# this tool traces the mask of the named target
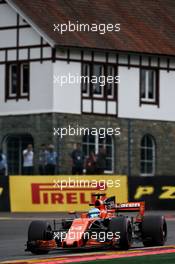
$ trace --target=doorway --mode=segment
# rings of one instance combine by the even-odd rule
[[[4,138],[2,146],[3,146],[3,151],[7,158],[8,170],[8,174],[11,175],[21,175],[22,173],[23,156],[22,154],[23,150],[27,147],[28,144],[33,144],[34,143],[33,138],[30,134],[12,134],[14,135],[9,135]]]

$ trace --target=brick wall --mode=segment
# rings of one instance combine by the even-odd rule
[[[55,145],[59,153],[60,159],[60,172],[67,174],[71,172],[71,163],[70,154],[73,148],[74,143],[81,142],[82,137],[74,136],[66,136],[62,139],[53,135],[53,127],[68,127],[68,125],[75,127],[78,125],[82,127],[97,128],[104,127],[121,128],[121,136],[114,137],[114,148],[115,152],[114,173],[121,174],[128,174],[128,119],[119,119],[111,116],[89,115],[82,115],[60,114],[42,114],[0,117],[0,139],[1,145],[6,135],[13,134],[31,134],[34,140],[35,154],[35,164],[37,164],[39,146],[43,143],[47,144],[52,143]],[[156,144],[156,175],[175,175],[175,122],[166,122],[142,120],[130,120],[131,136],[130,148],[131,150],[131,176],[138,176],[140,173],[140,142],[143,135],[150,134],[155,138]],[[36,167],[36,173],[37,171],[37,165]]]

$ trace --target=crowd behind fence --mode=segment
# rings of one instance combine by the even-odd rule
[[[60,170],[59,158],[59,154],[55,149],[54,145],[50,144],[47,145],[43,143],[40,147],[39,154],[37,159],[35,159],[35,152],[32,144],[28,144],[26,148],[22,152],[22,175],[34,175],[34,168],[37,164],[37,168],[40,175],[52,175],[59,174]],[[99,149],[98,153],[91,151],[87,157],[83,152],[81,144],[77,143],[75,147],[69,155],[71,159],[71,171],[72,175],[81,175],[85,173],[89,175],[93,175],[95,174],[100,175],[104,174],[106,167],[106,149],[102,145]],[[4,154],[2,150],[0,150],[0,176],[6,176],[9,174],[8,165],[8,157]]]

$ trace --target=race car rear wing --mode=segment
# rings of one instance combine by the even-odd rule
[[[139,212],[140,215],[143,216],[145,211],[145,202],[126,202],[128,203],[124,203],[116,204],[115,208],[116,210],[116,212]]]

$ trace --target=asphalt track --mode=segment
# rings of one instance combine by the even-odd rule
[[[35,256],[29,252],[25,252],[25,242],[26,244],[28,226],[32,220],[46,220],[52,223],[52,219],[57,219],[64,218],[69,215],[57,213],[43,214],[16,214],[0,213],[0,262],[4,261],[13,260],[35,259],[38,258],[46,258],[47,255]],[[167,241],[166,246],[171,245],[175,245],[175,213],[169,212],[159,212],[148,212],[154,214],[162,214],[166,216],[168,227],[168,237]],[[49,258],[54,258],[58,256],[63,256],[67,255],[72,254],[72,251],[66,251],[61,250],[55,251],[50,252],[47,256]],[[143,247],[143,244],[136,244],[132,246],[135,248]],[[89,251],[84,250],[80,254],[87,254]],[[93,253],[100,251],[98,250],[93,250]]]

